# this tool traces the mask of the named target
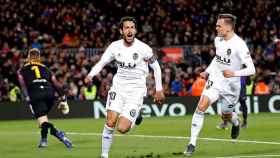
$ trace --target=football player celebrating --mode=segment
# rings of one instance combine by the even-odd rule
[[[123,17],[120,22],[120,34],[122,35],[122,39],[111,43],[102,56],[99,62],[93,67],[88,75],[85,79],[86,83],[91,81],[94,76],[99,73],[106,64],[114,60],[116,61],[118,68],[117,72],[114,77],[112,86],[109,91],[106,106],[106,122],[104,126],[102,140],[102,151],[101,158],[108,158],[110,147],[112,143],[113,135],[117,123],[118,121],[117,129],[120,133],[124,134],[128,132],[135,122],[143,103],[143,99],[146,94],[147,89],[146,86],[146,77],[149,70],[148,65],[153,69],[156,84],[155,103],[161,104],[164,98],[164,94],[162,90],[161,71],[159,64],[154,56],[151,48],[146,44],[139,40],[135,36],[137,31],[136,28],[136,20],[132,17]]]
[[[190,141],[184,153],[189,156],[192,155],[195,150],[197,138],[203,125],[204,119],[204,114],[208,107],[212,104],[218,100],[222,103],[222,119],[228,121],[232,123],[232,128],[231,135],[232,139],[236,139],[239,135],[239,129],[240,123],[237,115],[233,110],[235,105],[238,101],[240,92],[240,76],[247,76],[255,74],[255,68],[247,46],[245,42],[234,32],[236,17],[230,14],[220,14],[216,24],[217,36],[215,39],[216,55],[206,70],[206,71],[201,73],[201,76],[208,79],[203,91],[195,112],[192,119],[191,134]],[[247,67],[242,69],[244,63],[245,66]]]

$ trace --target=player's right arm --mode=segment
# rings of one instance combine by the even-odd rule
[[[67,99],[63,89],[63,87],[57,80],[54,74],[50,72],[51,74],[51,81],[52,85],[58,94],[59,94],[61,102],[62,101],[66,101]]]
[[[60,110],[61,110],[62,113],[66,115],[67,114],[71,111],[70,110],[69,106],[67,102],[67,98],[64,92],[63,87],[57,80],[54,74],[52,72],[51,74],[51,79],[52,85],[59,95],[60,97],[60,102],[58,103],[58,107],[56,107]]]
[[[93,77],[97,75],[102,69],[105,65],[109,63],[113,60],[114,60],[114,58],[112,50],[112,43],[106,50],[99,61],[98,62],[97,64],[93,66],[90,72],[85,79],[85,83],[91,82]]]

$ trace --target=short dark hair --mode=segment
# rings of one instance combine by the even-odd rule
[[[235,28],[236,22],[237,17],[231,14],[219,14],[218,17],[218,19],[224,19],[225,23],[226,23],[232,26],[233,30]]]
[[[126,16],[121,18],[119,26],[121,30],[123,27],[123,23],[126,21],[132,21],[134,24],[136,29],[137,27],[137,23],[135,18],[130,16]]]

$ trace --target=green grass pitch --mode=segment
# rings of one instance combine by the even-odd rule
[[[67,132],[74,145],[73,150],[67,150],[65,146],[53,137],[48,136],[49,147],[42,149],[37,148],[40,135],[38,126],[35,120],[15,121],[0,121],[0,157],[3,158],[91,158],[99,158],[101,150],[101,134],[103,127],[104,119],[64,119],[50,120],[58,129],[62,129]],[[241,142],[230,142],[230,130],[220,130],[216,129],[216,125],[220,122],[219,116],[206,116],[203,128],[201,132],[196,151],[192,157],[194,158],[241,157],[280,157],[280,114],[263,113],[261,114],[249,115],[249,125],[247,129],[241,129],[240,138]],[[191,115],[181,117],[161,117],[145,118],[142,124],[134,128],[126,135],[122,136],[116,131],[110,154],[110,158],[147,158],[151,157],[170,158],[183,158],[182,152],[184,151],[190,134]],[[162,136],[171,136],[169,137],[160,137]]]

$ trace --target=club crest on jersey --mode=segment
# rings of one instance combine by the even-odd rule
[[[231,54],[231,49],[227,49],[227,55],[230,56]]]
[[[130,112],[131,117],[135,117],[136,115],[136,110],[134,109],[133,108]]]
[[[133,59],[136,60],[138,59],[139,55],[136,53],[133,54]]]

